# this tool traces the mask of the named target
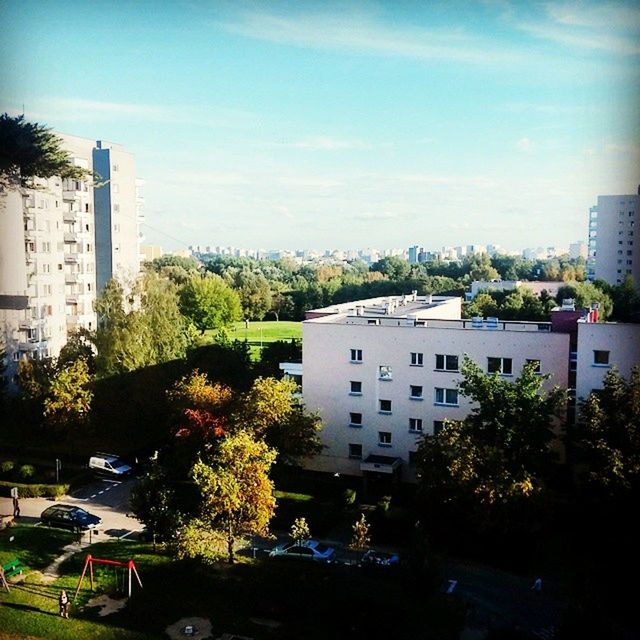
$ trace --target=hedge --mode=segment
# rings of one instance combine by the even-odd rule
[[[21,498],[50,497],[57,498],[67,494],[70,488],[70,484],[30,484],[7,481],[0,481],[0,490],[4,495],[9,496],[11,487],[17,487],[19,496]]]

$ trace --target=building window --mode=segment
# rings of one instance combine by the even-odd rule
[[[112,167],[112,171],[114,172],[118,172],[119,170],[119,165],[115,164]]]
[[[487,368],[488,373],[498,373],[502,375],[512,375],[512,358],[488,357],[488,361]]]
[[[441,405],[454,406],[458,406],[458,389],[440,388],[435,388],[435,404]]]
[[[413,399],[418,399],[422,400],[423,398],[423,388],[422,386],[414,385],[410,385],[410,398]]]
[[[362,459],[362,444],[349,443],[348,448],[349,454],[349,458],[358,459]]]
[[[443,430],[444,426],[444,421],[436,420],[433,423],[433,435],[436,436]]]
[[[362,350],[360,349],[351,349],[350,352],[350,361],[353,363],[361,363],[363,360],[362,354]]]
[[[379,371],[378,376],[380,380],[392,380],[393,376],[392,367],[387,365],[379,365]]]
[[[120,212],[120,205],[118,204],[114,204],[113,207],[113,211],[116,212]]]
[[[423,353],[411,352],[410,357],[411,355],[411,366],[423,366]]]
[[[384,432],[380,431],[378,434],[378,445],[381,446],[390,447],[392,444],[392,436],[391,432]]]
[[[362,413],[358,413],[352,412],[349,414],[350,418],[350,426],[354,426],[361,427],[362,425]]]
[[[417,432],[422,433],[423,429],[423,420],[419,418],[409,418],[409,432]]]
[[[391,413],[392,409],[392,405],[391,400],[385,400],[381,399],[380,401],[379,399],[379,411],[382,413]]]
[[[450,355],[436,354],[436,365],[434,369],[444,371],[458,371],[459,368],[458,361],[459,360],[457,355]]]
[[[541,373],[541,363],[539,359],[527,359],[526,362],[527,365],[533,365],[534,367],[534,371],[537,375]]]
[[[602,350],[594,350],[594,355],[593,366],[609,366],[609,360],[610,352]]]
[[[362,382],[360,381],[350,381],[350,394],[353,395],[362,395]]]

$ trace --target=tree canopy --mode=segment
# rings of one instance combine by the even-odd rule
[[[0,187],[30,186],[33,177],[48,178],[54,176],[65,178],[82,179],[87,177],[88,172],[72,163],[67,153],[62,146],[62,140],[53,133],[51,129],[43,125],[26,121],[23,115],[13,117],[5,113],[0,116]]]

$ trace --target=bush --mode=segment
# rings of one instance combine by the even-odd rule
[[[69,484],[26,484],[7,481],[0,481],[0,493],[9,496],[11,487],[18,487],[19,497],[23,498],[44,497],[49,497],[58,498],[68,493],[70,488]]]
[[[347,488],[343,493],[343,503],[346,507],[350,507],[354,504],[356,500],[357,494],[356,490],[351,488]]]
[[[14,461],[8,460],[6,460],[1,463],[0,464],[0,472],[3,476],[8,474],[14,469],[15,465]]]
[[[31,478],[35,475],[35,468],[31,465],[25,464],[20,467],[18,471],[18,476],[23,480],[27,480]]]

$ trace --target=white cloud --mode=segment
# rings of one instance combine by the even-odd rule
[[[285,143],[282,145],[300,149],[313,150],[330,151],[352,149],[362,149],[367,147],[362,143],[357,141],[345,140],[322,136],[315,136],[290,143]]]
[[[527,137],[522,137],[517,141],[515,147],[520,151],[527,152],[531,151],[534,147],[534,143]]]
[[[512,63],[523,58],[518,51],[508,49],[489,39],[472,35],[461,29],[427,29],[415,27],[393,27],[381,21],[376,22],[372,15],[362,12],[348,12],[343,10],[338,15],[326,13],[307,13],[303,15],[279,15],[258,11],[242,13],[235,21],[224,22],[221,26],[230,32],[247,37],[283,44],[332,50],[345,50],[360,53],[427,60],[449,60],[461,63],[485,64],[494,63]]]
[[[551,3],[547,5],[547,12],[554,21],[564,24],[575,26],[600,28],[604,26],[626,29],[632,28],[640,29],[640,8],[603,2],[592,4],[586,4],[582,2],[572,2],[570,3]]]

